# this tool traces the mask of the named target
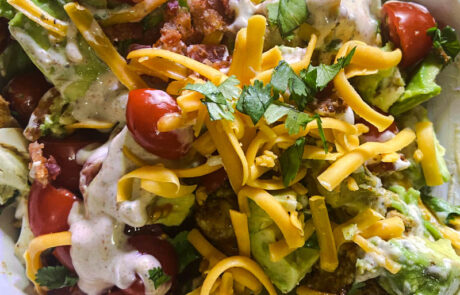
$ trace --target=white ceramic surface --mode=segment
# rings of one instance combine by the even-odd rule
[[[435,124],[436,129],[439,139],[447,151],[446,156],[449,163],[450,169],[454,174],[453,185],[449,186],[445,185],[434,189],[434,194],[440,197],[447,198],[449,191],[450,193],[449,201],[456,204],[460,204],[460,187],[459,183],[460,167],[460,155],[456,155],[455,150],[460,151],[460,74],[459,65],[453,63],[441,74],[438,80],[443,89],[442,94],[429,102],[430,116]],[[10,208],[0,216],[0,295],[16,295],[31,294],[32,291],[24,274],[24,269],[14,255],[14,242],[17,237],[17,231],[12,227],[14,211]],[[460,0],[419,0],[419,2],[427,6],[437,19],[443,23],[448,24],[460,31]]]

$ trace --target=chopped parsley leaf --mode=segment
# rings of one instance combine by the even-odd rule
[[[78,281],[78,277],[71,273],[68,269],[63,266],[47,266],[39,269],[36,274],[36,281],[40,286],[45,287],[51,290],[66,287],[74,286]]]

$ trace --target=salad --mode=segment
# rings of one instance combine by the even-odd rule
[[[15,205],[19,236],[14,250],[37,294],[197,295],[282,294],[314,295],[319,294],[459,294],[460,283],[460,207],[436,196],[432,188],[449,183],[459,167],[444,158],[445,150],[439,142],[425,104],[443,91],[435,79],[447,65],[455,63],[460,47],[454,28],[434,18],[426,7],[412,2],[368,0],[137,0],[0,0],[0,83],[4,91],[0,101],[0,210]]]

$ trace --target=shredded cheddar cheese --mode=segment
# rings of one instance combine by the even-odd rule
[[[61,20],[57,19],[52,16],[47,12],[43,10],[32,1],[30,0],[6,0],[9,4],[33,21],[47,30],[51,33],[61,38],[65,37],[67,32],[68,23]]]
[[[416,127],[417,143],[419,148],[423,156],[420,161],[422,166],[423,172],[427,185],[432,186],[436,186],[441,184],[445,181],[443,181],[439,165],[437,160],[436,153],[436,144],[434,135],[433,124],[428,121],[416,123],[415,129]]]
[[[318,180],[323,187],[330,191],[334,189],[347,177],[367,161],[379,154],[394,152],[400,150],[410,144],[415,138],[414,132],[410,129],[406,128],[398,133],[395,137],[383,143],[375,142],[367,142],[348,153],[335,162],[327,169],[323,173],[318,176]]]
[[[371,253],[380,258],[377,258],[376,260],[378,264],[388,270],[390,273],[395,274],[401,269],[401,265],[397,263],[390,258],[386,256],[384,252],[371,243],[363,237],[359,235],[355,235],[353,239],[354,242],[359,246],[367,253]]]
[[[191,70],[196,72],[205,77],[215,84],[218,85],[227,78],[225,74],[222,73],[218,70],[190,58],[177,53],[172,52],[167,50],[152,48],[144,48],[129,52],[127,59],[132,59],[159,58],[163,58],[170,61],[177,63]]]
[[[217,262],[222,260],[226,258],[226,256],[218,250],[211,245],[201,234],[198,230],[194,229],[189,232],[187,239],[198,252],[210,262],[210,267],[214,267]],[[242,269],[233,269],[229,271],[231,272],[235,281],[248,288],[257,294],[261,289],[261,285],[254,275],[246,270]]]
[[[401,59],[402,55],[400,49],[390,52],[386,52],[378,48],[366,45],[364,43],[355,41],[349,41],[341,47],[337,55],[336,60],[341,57],[344,57],[352,48],[356,48],[355,53],[352,58],[351,63],[357,65],[365,67],[371,67],[374,69],[385,69],[397,65]],[[346,77],[345,70],[341,70],[334,79],[334,85],[340,96],[356,113],[367,121],[376,126],[379,131],[384,131],[395,119],[391,116],[386,116],[381,114],[374,110],[364,102],[357,92],[350,83]]]
[[[145,166],[137,169],[125,175],[118,181],[117,196],[117,201],[119,202],[129,200],[132,188],[133,179],[139,179],[141,188],[156,195],[166,198],[176,198],[185,196],[191,194],[196,189],[196,185],[182,185],[179,180],[178,176],[171,170],[158,165],[154,166]]]
[[[212,287],[221,274],[229,269],[236,268],[242,268],[249,271],[252,274],[259,280],[266,289],[269,295],[278,295],[270,280],[266,275],[259,265],[249,258],[242,256],[232,256],[224,259],[218,262],[208,273],[202,285],[200,295],[209,295],[211,291]]]
[[[249,235],[247,215],[243,213],[234,210],[230,210],[230,216],[233,228],[237,241],[239,252],[239,254],[243,256],[250,257],[250,240]]]
[[[325,198],[320,196],[314,196],[309,199],[310,207],[313,221],[316,231],[320,248],[320,267],[324,270],[329,272],[333,272],[338,266],[338,257],[331,225],[328,214],[325,202]]]
[[[253,188],[246,186],[238,192],[238,203],[241,211],[249,215],[250,215],[247,197],[252,200],[267,213],[280,229],[289,247],[294,249],[300,247],[304,244],[304,238],[300,231],[291,223],[289,214],[279,202],[274,197],[264,190]]]
[[[65,10],[83,37],[95,52],[97,56],[107,64],[120,81],[123,84],[130,90],[142,88],[147,88],[147,84],[143,81],[141,77],[131,70],[122,56],[117,51],[96,21],[89,10],[82,6],[74,2],[64,5]]]
[[[42,264],[40,256],[42,252],[48,249],[60,246],[71,245],[71,234],[68,230],[63,232],[42,235],[35,238],[30,242],[28,248],[24,254],[24,258],[26,262],[26,274],[29,280],[33,282],[37,291],[41,292],[39,285],[35,281],[35,277],[37,272],[42,266]]]
[[[105,26],[116,24],[132,22],[138,22],[142,20],[142,19],[168,0],[142,0],[142,1],[131,7],[123,9],[110,13],[109,16],[101,21],[101,24]]]

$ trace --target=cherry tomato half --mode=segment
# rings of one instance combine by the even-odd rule
[[[68,190],[61,188],[57,189],[50,184],[43,188],[40,183],[34,182],[29,195],[28,208],[29,223],[32,233],[36,236],[68,230],[69,226],[67,220],[73,203],[79,199]],[[53,251],[53,255],[66,267],[73,271],[74,269],[70,254],[70,247],[58,247]]]
[[[401,63],[402,67],[408,67],[415,64],[428,54],[432,46],[432,38],[425,33],[428,29],[435,26],[435,20],[428,10],[424,6],[411,2],[389,1],[383,5],[383,12],[390,39],[397,47],[401,48],[403,55]]]
[[[10,102],[12,110],[17,113],[17,118],[21,125],[26,126],[33,111],[41,98],[51,86],[46,80],[42,73],[37,70],[34,70],[17,76],[10,80],[10,81],[6,87],[5,94],[6,100]]]
[[[222,186],[228,178],[228,176],[224,168],[222,168],[212,173],[206,175],[201,178],[200,183],[206,188],[206,192],[209,194],[214,192]]]
[[[73,204],[78,199],[74,194],[67,190],[62,188],[56,188],[49,183],[44,189],[38,182],[33,182],[29,196],[28,207],[29,221],[30,227],[34,235],[37,236],[50,233],[65,231],[69,229],[67,219]]]
[[[174,247],[166,240],[160,237],[146,234],[140,234],[129,237],[128,242],[141,253],[145,254],[149,254],[155,257],[160,263],[165,273],[173,278],[178,272],[178,265],[177,256]]]
[[[177,255],[172,245],[167,241],[156,235],[148,234],[136,234],[128,239],[128,242],[137,249],[140,253],[152,255],[159,261],[165,273],[171,276],[173,280],[178,271]],[[141,295],[145,293],[145,288],[141,279],[137,278],[131,285],[129,288],[113,292],[110,294],[123,295]]]
[[[157,123],[160,118],[167,114],[179,114],[180,110],[175,100],[164,91],[152,89],[138,89],[130,92],[126,111],[127,125],[135,140],[139,144],[148,151],[163,158],[172,159],[178,159],[187,153],[190,147],[192,136],[192,130],[188,128],[167,132],[159,132],[157,129]]]
[[[47,137],[40,139],[39,142],[44,144],[43,152],[45,157],[53,156],[60,167],[60,173],[57,178],[53,181],[53,185],[59,187],[63,187],[75,193],[79,192],[79,185],[80,173],[82,166],[77,163],[76,158],[77,152],[82,148],[90,144],[102,142],[107,137],[95,132],[84,132],[77,132],[66,138],[62,139]]]

